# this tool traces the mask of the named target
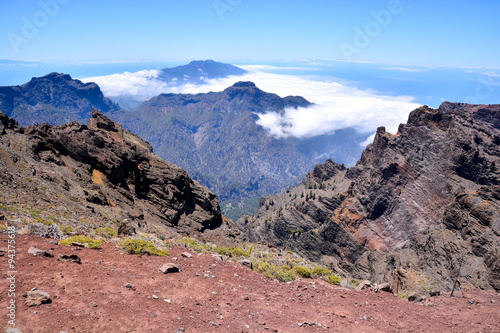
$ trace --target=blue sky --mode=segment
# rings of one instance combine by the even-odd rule
[[[236,62],[295,61],[305,59],[343,59],[407,65],[431,65],[500,67],[499,19],[500,1],[494,0],[475,1],[457,0],[450,1],[400,0],[341,1],[337,0],[288,1],[237,0],[174,1],[52,0],[0,0],[0,59],[35,60],[46,62],[75,61],[159,61],[205,59]],[[373,13],[381,14],[378,22]]]

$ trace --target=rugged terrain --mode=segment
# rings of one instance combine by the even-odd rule
[[[452,289],[455,277],[481,288],[494,288],[500,291],[500,105],[474,105],[443,103],[439,109],[432,109],[425,106],[411,112],[407,124],[402,124],[396,134],[387,133],[384,128],[379,128],[373,143],[367,147],[356,166],[348,168],[330,161],[316,167],[299,185],[283,194],[261,198],[259,211],[253,216],[242,218],[238,221],[240,227],[246,229],[250,241],[265,241],[299,253],[315,261],[328,263],[340,273],[368,279],[374,282],[387,282],[400,290],[418,289],[426,293],[433,288]]]
[[[63,236],[59,230],[89,234],[95,229],[102,228],[120,229],[124,235],[142,232],[165,236],[191,234],[203,238],[203,233],[228,225],[223,221],[216,195],[190,178],[184,170],[157,157],[149,144],[94,109],[91,118],[86,126],[75,122],[55,127],[49,124],[21,127],[12,119],[0,112],[0,208],[17,215],[17,219],[26,223],[36,223],[48,226],[58,237]]]
[[[306,107],[312,104],[300,97],[281,97],[258,89],[252,82],[241,82],[220,92],[193,95],[187,94],[163,94],[143,103],[135,112],[127,112],[104,96],[99,87],[93,83],[83,83],[65,74],[53,73],[40,78],[35,78],[22,86],[0,87],[0,111],[15,119],[23,126],[46,122],[55,125],[62,125],[75,120],[84,125],[90,117],[92,106],[110,118],[150,142],[158,156],[183,168],[195,179],[219,195],[224,213],[235,221],[243,213],[249,214],[255,211],[260,196],[283,191],[287,187],[296,184],[316,164],[330,157],[339,162],[351,165],[358,159],[363,148],[358,144],[366,138],[352,129],[340,130],[333,134],[301,139],[291,138],[275,138],[257,124],[258,114],[270,111],[283,112],[285,108]],[[194,84],[199,83],[200,77],[212,78],[243,74],[243,70],[234,66],[210,61],[194,61],[187,65],[162,70],[161,80],[189,82]]]
[[[55,240],[17,235],[16,325],[23,333],[76,332],[88,333],[101,332],[271,332],[492,332],[498,331],[498,318],[500,314],[500,296],[493,292],[487,292],[464,286],[464,298],[460,292],[455,298],[445,294],[427,299],[422,303],[412,303],[385,292],[349,290],[328,284],[318,279],[301,279],[288,283],[279,283],[265,277],[243,265],[228,260],[221,261],[209,254],[197,254],[188,250],[193,256],[189,258],[180,255],[187,250],[172,243],[170,257],[157,257],[125,255],[109,243],[97,250],[59,245]],[[51,294],[51,303],[27,307],[21,294],[34,288]],[[157,270],[168,261],[180,265],[180,273],[162,274]],[[6,319],[6,297],[5,284],[1,283],[0,315]],[[77,254],[81,259],[81,264],[55,260],[62,254]],[[31,247],[50,251],[54,258],[35,256],[26,252]],[[0,234],[0,248],[6,249],[6,234]],[[6,278],[5,257],[0,257],[2,264],[2,281]],[[1,329],[7,328],[4,322]]]
[[[0,87],[0,110],[8,116],[14,118],[23,126],[46,123],[54,125],[60,125],[74,121],[85,123],[90,118],[92,108],[95,108],[106,114],[117,112],[119,108],[117,104],[104,97],[98,85],[94,83],[84,83],[78,80],[73,80],[68,74],[52,73],[39,78],[34,78],[25,84],[18,86],[10,86]]]

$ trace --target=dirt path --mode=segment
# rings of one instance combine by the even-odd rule
[[[277,283],[237,263],[217,260],[214,256],[193,254],[192,259],[180,256],[185,249],[180,247],[173,248],[169,257],[140,257],[123,254],[111,244],[105,244],[101,250],[81,249],[59,245],[53,240],[17,235],[16,270],[16,325],[23,333],[40,332],[139,332],[327,332],[500,332],[500,296],[494,291],[465,290],[466,298],[445,295],[427,300],[427,305],[410,303],[388,293],[367,291],[351,291],[332,286],[320,280],[297,280],[290,283]],[[7,256],[0,257],[1,276],[0,287],[0,328],[7,329],[8,284],[7,279]],[[25,305],[22,293],[35,287],[51,295],[52,303],[29,307]],[[157,269],[167,262],[180,264],[182,272],[162,275]],[[27,250],[32,246],[44,250],[52,249],[53,258],[32,256]],[[83,264],[55,260],[59,255],[75,253],[81,258]],[[0,249],[7,249],[7,234],[0,234]],[[125,287],[129,283],[133,288]]]

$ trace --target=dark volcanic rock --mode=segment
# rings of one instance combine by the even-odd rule
[[[123,235],[135,233],[135,229],[167,235],[179,234],[198,234],[219,228],[223,223],[217,197],[206,188],[191,179],[184,170],[157,157],[148,143],[115,123],[94,109],[87,126],[75,122],[55,127],[48,124],[27,127],[22,134],[9,129],[0,138],[0,173],[3,186],[4,203],[7,198],[18,197],[14,205],[18,206],[29,202],[36,215],[44,214],[44,218],[50,217],[52,222],[62,220],[77,228],[82,228],[81,216],[86,216],[87,223],[108,224],[113,220],[125,226],[120,231]],[[40,227],[50,228],[58,226],[41,218]]]
[[[399,283],[401,288],[427,288],[431,286],[450,289],[455,271],[460,270],[460,277],[480,287],[500,289],[500,159],[500,105],[472,105],[445,103],[437,110],[425,106],[411,112],[407,124],[401,125],[397,134],[387,133],[384,128],[379,128],[373,143],[366,148],[356,166],[346,169],[330,161],[316,167],[300,185],[283,195],[263,198],[259,209],[253,217],[241,218],[238,224],[247,230],[248,237],[253,241],[264,240],[297,251],[314,260],[330,263],[339,271],[347,271],[359,278],[365,278],[378,283],[387,281],[394,286]]]

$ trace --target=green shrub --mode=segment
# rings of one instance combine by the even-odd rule
[[[332,271],[322,267],[316,266],[314,266],[312,270],[313,275],[320,276],[327,276],[332,274]]]
[[[63,234],[67,234],[73,232],[73,229],[69,226],[61,225],[63,226],[59,226],[60,229]]]
[[[342,281],[342,278],[334,274],[327,276],[326,277],[326,281],[331,284],[340,285]]]
[[[411,292],[409,291],[403,294],[398,294],[398,296],[400,299],[407,300]]]
[[[46,225],[48,226],[52,224],[54,224],[54,222],[48,220],[42,219],[44,218],[37,217],[36,220],[37,223],[41,223]]]
[[[168,256],[169,252],[163,249],[158,249],[152,242],[141,239],[125,238],[124,240],[118,243],[118,245],[126,250],[131,254],[135,254],[139,256],[143,254],[153,255],[158,256]]]
[[[103,227],[94,230],[94,234],[99,237],[106,239],[110,239],[116,237],[117,235],[117,230],[107,227]]]
[[[293,268],[295,269],[294,270],[297,274],[298,275],[304,278],[311,278],[312,276],[312,272],[309,268],[302,266],[297,266]]]
[[[70,245],[74,242],[85,244],[85,243],[88,244],[89,248],[96,249],[100,248],[101,244],[102,245],[103,241],[99,240],[96,240],[86,236],[82,236],[81,235],[77,236],[74,236],[60,241],[60,244],[65,245]]]
[[[287,282],[295,280],[295,273],[291,270],[286,270],[269,263],[261,261],[252,261],[253,270],[261,273],[265,276],[269,278],[276,279],[281,282]]]
[[[352,279],[351,278],[350,283],[353,287],[355,287],[359,286],[360,282],[360,281],[356,279]]]

